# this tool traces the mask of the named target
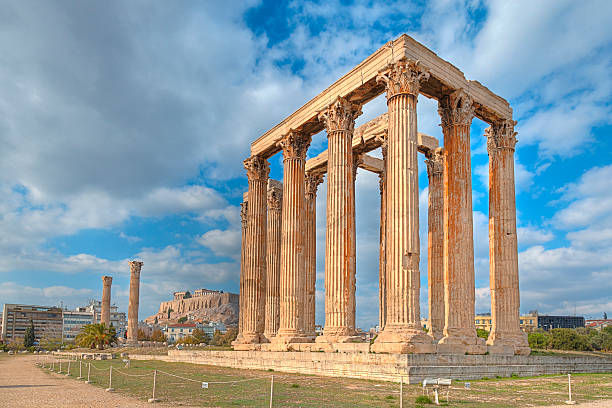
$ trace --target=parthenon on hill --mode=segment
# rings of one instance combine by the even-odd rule
[[[250,187],[242,205],[242,247],[239,334],[233,345],[235,350],[290,351],[323,351],[352,350],[388,353],[529,354],[527,339],[519,326],[519,297],[514,168],[515,124],[508,102],[479,83],[466,79],[460,70],[405,34],[379,49],[313,99],[251,144],[251,156],[244,161]],[[380,262],[380,334],[371,346],[355,337],[355,179],[357,167],[376,172],[380,178],[381,207]],[[490,124],[485,132],[489,157],[489,227],[492,330],[486,343],[476,335],[474,320],[475,287],[471,173],[470,126],[474,116]],[[425,153],[429,180],[428,241],[429,333],[423,332],[420,321],[420,303],[418,175],[418,152]],[[327,172],[327,208],[325,266],[325,324],[322,336],[315,336],[315,203],[317,188]],[[417,132],[417,98],[419,94],[437,100],[444,140],[442,149],[435,138]],[[361,107],[385,91],[389,112],[355,129],[355,120],[361,113]],[[327,130],[328,150],[306,162],[306,153],[313,135],[323,130]],[[283,181],[269,180],[269,157],[283,151]],[[382,146],[382,161],[365,153]]]

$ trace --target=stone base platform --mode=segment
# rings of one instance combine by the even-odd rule
[[[473,355],[413,354],[382,354],[362,352],[312,352],[231,351],[169,350],[167,356],[151,355],[130,355],[131,359],[168,361],[223,366],[244,369],[273,370],[283,372],[338,377],[345,377],[399,382],[401,378],[412,384],[421,382],[424,378],[450,378],[460,380],[469,380],[480,379],[484,377],[493,378],[497,376],[508,377],[513,375],[526,376],[573,373],[612,373],[612,358],[583,356]]]

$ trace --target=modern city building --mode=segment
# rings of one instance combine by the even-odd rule
[[[77,310],[62,310],[63,320],[63,341],[74,341],[80,330],[85,325],[93,323],[93,312],[90,311],[78,310],[83,308],[77,308]]]
[[[127,329],[127,318],[125,312],[119,312],[117,305],[111,305],[110,309],[110,322],[116,330],[118,337],[124,337]],[[101,323],[101,316],[102,302],[98,300],[90,300],[88,305],[75,309],[79,311],[93,312],[93,323]]]
[[[585,327],[594,329],[599,330],[606,327],[612,327],[612,319],[594,319],[590,320],[585,320]]]
[[[62,309],[58,307],[53,307],[33,305],[11,304],[4,304],[2,315],[2,327],[0,337],[4,343],[9,343],[16,340],[21,341],[24,337],[26,331],[32,321],[34,325],[35,340],[38,342],[43,338],[54,339],[61,339],[63,327]]]
[[[520,316],[519,323],[520,327],[523,331],[528,333],[534,331],[538,326],[538,315],[530,313],[525,315]],[[477,329],[483,329],[490,332],[492,325],[492,317],[490,313],[484,313],[475,315],[475,324]]]
[[[197,327],[195,323],[183,323],[179,324],[173,324],[167,325],[164,331],[166,335],[168,343],[173,343],[186,337],[191,335],[196,328]]]
[[[225,325],[221,322],[208,322],[210,323],[201,324],[197,324],[197,328],[203,330],[211,339],[217,330],[221,332],[222,333],[226,333],[227,329]]]
[[[537,327],[547,331],[552,329],[561,328],[572,328],[585,327],[585,318],[581,316],[562,316],[542,315],[538,315],[537,320],[538,324]]]

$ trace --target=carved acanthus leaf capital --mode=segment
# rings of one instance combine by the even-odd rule
[[[244,160],[244,166],[247,171],[247,176],[248,180],[256,180],[267,181],[269,172],[270,171],[268,162],[265,158],[256,155],[248,158]]]
[[[305,160],[307,151],[311,141],[311,136],[295,130],[291,130],[276,144],[282,149],[284,160],[293,159],[300,159]]]
[[[247,224],[248,206],[248,202],[244,202],[242,203],[241,204],[240,214],[241,220],[242,228],[246,228]]]
[[[507,149],[514,150],[517,142],[516,136],[517,132],[514,131],[514,126],[516,125],[516,121],[510,120],[503,120],[493,124],[485,130],[485,137],[487,137],[487,149],[490,156],[495,151],[502,149]]]
[[[438,110],[441,120],[441,126],[445,128],[458,125],[465,125],[470,126],[474,115],[474,109],[473,100],[471,96],[461,89],[459,89],[450,94],[446,95],[439,100],[438,105]]]
[[[311,195],[316,197],[317,190],[319,185],[323,182],[324,176],[322,173],[315,173],[307,172],[305,179],[305,195]]]
[[[142,261],[129,261],[130,269],[131,273],[134,274],[140,274],[140,273],[143,263]]]
[[[113,277],[109,276],[103,276],[102,278],[104,287],[105,286],[111,286]]]
[[[269,188],[267,192],[267,201],[268,209],[275,210],[282,210],[282,200],[283,194],[282,189],[276,188]]]
[[[387,91],[387,101],[398,94],[408,94],[416,97],[419,94],[421,81],[427,80],[430,75],[428,71],[420,65],[419,61],[412,60],[404,57],[399,60],[390,64],[384,69],[379,72],[377,78],[377,82],[385,82]]]
[[[324,122],[328,135],[332,132],[339,131],[347,131],[352,133],[354,129],[355,119],[362,113],[361,108],[358,104],[352,103],[342,97],[338,96],[335,101],[330,104],[327,108],[319,113],[319,121]]]
[[[444,160],[443,151],[442,147],[437,149],[426,154],[427,159],[425,160],[427,167],[428,178],[436,174],[442,174],[444,170]]]

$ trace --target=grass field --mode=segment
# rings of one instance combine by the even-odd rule
[[[293,407],[399,407],[399,384],[377,381],[312,376],[253,370],[242,370],[213,366],[155,361],[132,361],[129,369],[125,367],[121,360],[93,361],[90,376],[93,386],[107,388],[109,384],[109,365],[113,366],[112,386],[116,391],[145,400],[152,396],[153,369],[195,380],[189,382],[158,371],[156,398],[177,405],[192,405],[205,407],[268,406],[271,379],[274,375],[274,406]],[[450,406],[467,407],[513,407],[561,404],[567,399],[567,376],[548,376],[532,378],[513,378],[470,381],[470,389],[465,389],[465,382],[454,382],[450,394]],[[581,402],[612,398],[612,373],[606,374],[584,374],[572,376],[574,399]],[[419,385],[404,385],[404,407],[424,406],[414,402],[422,392]],[[79,363],[72,361],[70,371],[72,378],[79,375]],[[83,361],[83,376],[87,377],[87,362]],[[62,372],[66,374],[67,362],[62,362]],[[209,389],[203,389],[201,382],[208,382]],[[56,363],[55,372],[59,371]]]

